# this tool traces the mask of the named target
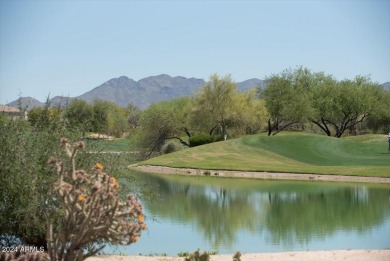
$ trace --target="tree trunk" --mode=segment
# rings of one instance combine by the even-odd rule
[[[315,124],[323,130],[327,136],[331,136],[331,133],[324,119],[325,118],[321,118],[321,122],[317,121],[312,119],[311,122]]]
[[[211,136],[213,132],[219,125],[218,123],[217,125],[216,125],[210,130],[209,135]]]
[[[270,118],[268,121],[268,136],[271,136],[272,131],[271,120]]]

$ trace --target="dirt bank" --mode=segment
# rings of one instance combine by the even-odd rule
[[[271,180],[292,180],[315,181],[349,182],[372,183],[385,183],[390,184],[390,178],[376,177],[347,176],[337,175],[328,175],[310,174],[288,173],[261,172],[249,171],[216,170],[199,169],[183,168],[174,168],[162,166],[156,166],[146,165],[142,166],[132,165],[128,167],[141,171],[145,172],[167,174],[190,175],[190,176],[199,175],[204,176],[205,174],[218,177],[243,178],[268,179]]]

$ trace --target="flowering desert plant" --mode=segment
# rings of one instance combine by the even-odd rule
[[[48,164],[55,166],[58,178],[52,189],[53,200],[49,208],[49,214],[47,234],[48,250],[51,260],[82,260],[99,252],[104,246],[96,243],[109,242],[115,244],[128,245],[137,241],[141,235],[141,231],[146,229],[142,207],[132,193],[127,196],[126,202],[121,202],[118,195],[119,184],[116,179],[103,172],[103,166],[97,163],[90,174],[81,169],[76,169],[76,159],[77,152],[85,147],[85,143],[81,141],[70,145],[67,139],[63,138],[60,145],[65,149],[68,159],[66,163],[56,158],[49,158]],[[54,220],[54,216],[60,216],[59,220]]]

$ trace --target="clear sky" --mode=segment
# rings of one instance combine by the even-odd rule
[[[323,71],[339,79],[352,78],[358,75],[370,75],[373,81],[381,83],[390,81],[390,0],[308,1],[288,0],[262,1],[119,1],[100,0],[44,1],[0,0],[0,104],[11,102],[20,96],[31,96],[43,102],[48,95],[78,96],[112,78],[124,75],[135,80],[164,73],[173,76],[193,77],[207,79],[213,73],[223,74],[231,73],[234,80],[240,81],[252,78],[263,78],[271,74],[301,65],[315,71]]]

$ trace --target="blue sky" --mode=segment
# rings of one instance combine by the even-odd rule
[[[240,81],[252,78],[263,78],[271,74],[301,65],[315,71],[323,71],[339,79],[352,78],[358,75],[370,75],[372,80],[381,83],[390,81],[390,0],[310,1],[157,1],[112,1],[104,0],[42,1],[0,0],[0,104],[11,102],[20,96],[31,96],[43,102],[48,95],[78,96],[112,78],[124,75],[136,80],[149,76],[163,74],[207,79],[214,72],[222,75],[230,73],[235,81]]]

